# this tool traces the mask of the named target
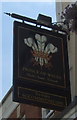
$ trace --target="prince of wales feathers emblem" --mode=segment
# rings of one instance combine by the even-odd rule
[[[37,65],[38,63],[41,67],[44,66],[48,66],[49,68],[50,64],[49,62],[52,56],[52,55],[49,54],[52,53],[52,54],[57,52],[58,51],[57,46],[56,48],[53,44],[49,43],[46,45],[45,44],[47,40],[47,37],[44,35],[40,36],[42,35],[36,34],[35,33],[35,38],[37,42],[37,45],[35,42],[33,38],[29,37],[24,39],[24,42],[27,46],[32,48],[32,54],[36,63]]]

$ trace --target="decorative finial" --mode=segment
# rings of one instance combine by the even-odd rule
[[[4,14],[11,16],[11,14],[9,13],[4,12]]]

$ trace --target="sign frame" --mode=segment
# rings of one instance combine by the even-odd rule
[[[53,31],[35,26],[24,23],[19,23],[21,22],[14,21],[14,32],[13,51],[13,100],[17,102],[25,103],[38,106],[52,109],[61,111],[62,110],[71,102],[70,84],[69,71],[68,57],[67,42],[67,35],[65,34],[53,32]],[[40,37],[42,42],[43,38],[46,40],[48,39],[49,40],[45,42],[47,43],[41,42],[39,44],[38,40],[36,44],[36,39]],[[39,49],[39,53],[38,54],[35,50],[36,47],[37,45]],[[42,46],[40,45],[44,46],[42,54],[40,51],[41,48],[39,46]],[[42,55],[45,53],[45,49],[46,51],[48,50],[49,54]],[[32,43],[28,43],[31,39]],[[42,56],[43,59],[42,60],[40,56]],[[52,46],[52,48],[54,49],[50,50]],[[51,55],[50,57],[50,53],[52,53]],[[50,60],[50,62],[48,61],[46,60]],[[55,74],[53,73],[57,73],[57,75]],[[51,61],[51,59],[52,60],[52,64]],[[52,45],[51,43],[52,40]],[[56,52],[59,51],[61,52]],[[43,62],[38,62],[41,61]],[[60,60],[60,65],[59,63]],[[26,55],[26,59],[25,57]],[[34,59],[34,63],[33,61]],[[57,64],[56,62],[57,60]],[[62,77],[61,75],[62,73]],[[55,100],[56,98],[56,102]],[[44,102],[45,100],[45,104]]]

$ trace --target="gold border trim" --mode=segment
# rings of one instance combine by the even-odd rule
[[[18,96],[19,98],[23,98],[24,97],[20,97],[19,94],[19,89],[25,89],[30,91],[34,91],[35,93],[35,91],[41,93],[48,94],[46,95],[58,96],[59,98],[63,98],[65,100],[65,104],[64,106],[53,104],[49,104],[49,102],[44,102],[43,100],[43,103],[48,103],[49,105],[53,105],[61,107],[65,107],[66,104],[67,107],[67,102],[66,97],[61,96],[53,94],[43,92],[31,89],[20,87],[18,87]],[[31,100],[39,102],[39,100],[29,99],[25,98],[23,99]]]
[[[65,69],[64,60],[64,56],[63,52],[64,54],[63,45],[63,39],[59,37],[56,37],[53,35],[43,33],[46,35],[53,36],[53,37],[62,39],[62,52],[63,58],[62,56],[63,60],[63,66],[64,70],[63,68],[64,74],[64,86],[56,85],[52,83],[47,83],[42,81],[38,81],[33,79],[30,79],[26,77],[26,78],[19,75],[19,30],[18,28],[18,77],[20,78],[27,79],[32,81],[36,81],[38,83],[39,82],[40,83],[47,84],[59,87],[64,88],[66,88],[66,82],[65,78],[66,79],[65,72],[64,68]],[[24,27],[19,26],[17,27],[20,28],[27,29],[31,31],[36,32],[36,31],[28,28],[24,28]],[[37,32],[41,33],[39,30]],[[34,25],[34,27],[35,27],[35,26]]]

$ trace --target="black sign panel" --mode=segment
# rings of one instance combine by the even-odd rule
[[[44,28],[41,28],[34,26],[22,23],[15,21],[14,24],[14,38],[13,65],[13,87],[14,85],[13,100],[15,101],[36,105],[40,107],[43,107],[58,110],[63,110],[70,102],[70,92],[69,73],[68,59],[67,48],[67,36],[64,34],[56,33],[51,31]]]

